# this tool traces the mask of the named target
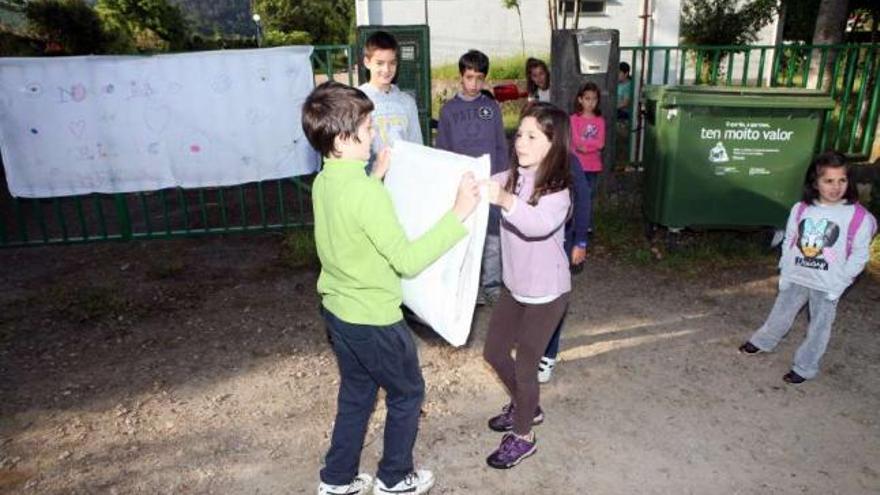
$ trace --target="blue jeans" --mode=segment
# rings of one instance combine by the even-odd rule
[[[320,477],[325,484],[346,485],[358,474],[360,458],[369,421],[374,409],[379,386],[386,391],[387,418],[385,423],[383,456],[379,463],[377,476],[388,486],[394,486],[413,470],[412,450],[416,439],[421,406],[424,398],[425,387],[419,364],[417,351],[409,328],[403,320],[388,326],[361,325],[344,322],[323,307],[321,312],[327,324],[328,336],[337,359],[340,377],[337,413],[330,446]]]
[[[589,193],[588,202],[591,206],[596,195],[598,182],[600,173],[596,172],[585,171],[584,173],[586,181],[589,187]],[[587,220],[587,226],[590,231],[593,227],[593,222],[592,207],[591,212],[589,217]]]
[[[796,351],[792,370],[804,378],[811,379],[818,375],[820,361],[830,339],[832,325],[836,316],[837,300],[828,300],[827,293],[793,283],[780,290],[770,314],[764,324],[752,336],[749,340],[753,345],[766,352],[771,352],[789,331],[797,314],[805,304],[809,303],[809,323],[806,338]]]

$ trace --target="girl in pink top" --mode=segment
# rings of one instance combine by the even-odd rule
[[[571,114],[571,144],[572,150],[577,157],[585,174],[590,192],[590,203],[595,195],[598,177],[603,168],[602,159],[602,151],[605,145],[605,121],[601,114],[600,105],[600,97],[601,93],[597,85],[591,82],[586,82],[581,87],[577,94],[574,104],[575,113]],[[588,231],[592,232],[592,218],[590,218]]]

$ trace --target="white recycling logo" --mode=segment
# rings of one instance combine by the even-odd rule
[[[710,149],[709,156],[709,161],[713,163],[724,163],[730,161],[726,149],[723,144],[720,140],[714,147]]]

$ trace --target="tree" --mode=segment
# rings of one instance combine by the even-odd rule
[[[758,31],[772,21],[777,11],[777,0],[750,0],[741,4],[736,0],[685,0],[682,11],[681,35],[685,43],[699,45],[737,45],[750,43],[756,40]]]
[[[783,36],[785,41],[800,41],[806,43],[812,42],[817,22],[821,0],[783,0],[787,13],[784,25]],[[868,33],[870,43],[876,42],[878,38],[878,26],[880,19],[880,3],[876,0],[848,0],[848,18],[852,20],[852,32],[855,38],[857,32]],[[842,33],[843,39],[849,38],[847,33]],[[856,38],[851,41],[861,41]]]
[[[777,0],[752,0],[741,3],[737,0],[685,0],[682,10],[681,35],[685,43],[696,45],[744,45],[756,40],[758,31],[772,21],[777,12]],[[702,60],[702,73],[697,75],[697,81],[709,80],[708,75],[712,68],[713,54],[708,51],[702,51],[697,54]]]
[[[821,0],[818,10],[814,32],[811,45],[831,45],[841,43],[846,26],[848,10],[848,0]],[[827,59],[824,66],[821,66],[821,58],[818,53],[814,54],[811,61],[808,81],[808,87],[831,88],[834,62],[837,57],[838,51],[831,48],[828,52]]]
[[[522,56],[525,57],[525,49],[524,32],[521,9],[520,8],[519,0],[502,0],[502,4],[504,8],[509,9],[515,9],[517,13],[519,21],[521,34]]]
[[[348,43],[351,39],[354,15],[354,3],[350,0],[254,0],[254,9],[261,17],[267,33],[273,31],[284,33],[307,32],[315,44],[341,44]]]
[[[34,36],[46,43],[47,48],[56,53],[69,55],[106,53],[112,42],[112,38],[103,28],[101,20],[95,11],[82,0],[38,0],[27,3],[24,10],[28,23],[29,29]]]
[[[95,8],[110,31],[119,33],[133,40],[138,49],[142,51],[177,51],[185,49],[188,45],[190,31],[189,26],[180,8],[170,3],[166,0],[98,0]]]

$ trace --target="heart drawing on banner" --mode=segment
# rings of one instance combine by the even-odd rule
[[[144,111],[144,121],[149,130],[155,133],[160,133],[164,131],[168,124],[170,119],[170,111],[169,107],[163,105],[161,106],[153,106],[147,107]]]
[[[86,129],[86,122],[83,120],[78,120],[70,123],[68,128],[72,135],[78,139],[82,139]]]

